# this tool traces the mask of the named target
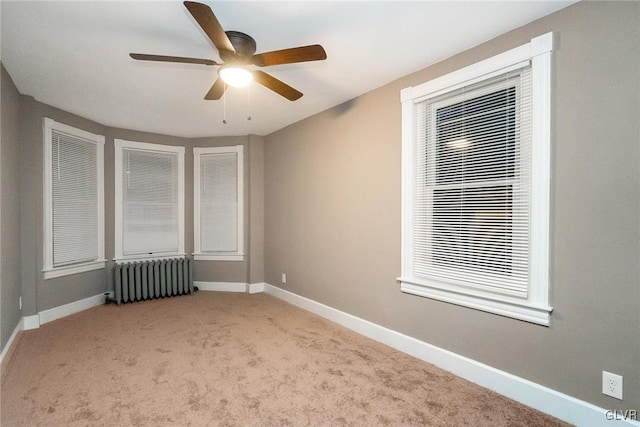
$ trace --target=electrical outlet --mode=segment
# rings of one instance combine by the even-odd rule
[[[622,376],[605,371],[603,371],[602,380],[602,393],[609,396],[622,400],[623,400],[623,378]]]
[[[284,284],[288,283],[287,282],[286,274],[284,273],[282,273],[281,282]]]

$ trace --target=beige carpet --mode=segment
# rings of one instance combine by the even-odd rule
[[[6,368],[1,391],[1,426],[257,426],[261,425],[364,426],[382,425],[489,426],[549,426],[566,425],[553,418],[482,388],[416,359],[373,341],[265,294],[256,295],[201,292],[194,295],[116,306],[100,306],[23,333]]]

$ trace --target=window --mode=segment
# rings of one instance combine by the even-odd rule
[[[193,257],[197,260],[217,260],[242,261],[244,256],[243,247],[244,236],[243,229],[243,145],[228,147],[194,148],[194,233],[195,253]]]
[[[45,117],[43,126],[44,146],[44,278],[48,279],[98,269],[105,267],[104,250],[104,181],[103,167],[104,137],[65,125]]]
[[[403,210],[401,291],[474,308],[548,326],[550,314],[548,272],[549,219],[550,75],[552,36],[550,32],[525,45],[447,75],[402,91],[403,115]]]
[[[116,260],[147,259],[165,258],[185,255],[184,250],[184,147],[162,145],[128,141],[115,139],[115,207],[115,250]]]

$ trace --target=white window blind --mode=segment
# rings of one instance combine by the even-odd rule
[[[184,201],[183,196],[184,148],[118,140],[116,140],[116,199],[116,259],[141,258],[152,258],[183,254],[183,223]]]
[[[52,134],[52,166],[51,175],[53,194],[53,222],[53,267],[57,267],[97,260],[100,255],[98,245],[99,232],[97,182],[96,169],[97,149],[94,143],[53,129]]]
[[[104,255],[104,209],[103,164],[104,137],[65,125],[45,117],[43,124],[44,144],[44,278],[48,279],[103,268],[105,264]]]
[[[401,291],[408,293],[545,325],[549,324],[551,309],[549,302],[549,230],[551,55],[553,46],[553,33],[546,33],[523,45],[416,86],[402,89],[402,256]]]
[[[414,209],[416,233],[415,243],[415,275],[435,279],[465,287],[485,289],[494,292],[523,297],[527,297],[529,254],[528,236],[530,187],[531,105],[531,71],[529,66],[435,98],[418,103],[417,151],[415,173],[416,204]]]
[[[241,260],[243,253],[243,184],[243,173],[242,146],[222,147],[198,148],[194,149],[195,213],[195,247],[196,259],[227,260]]]
[[[228,154],[213,154],[201,156],[201,185],[200,189],[201,205],[201,248],[203,252],[234,252],[238,250],[237,231],[238,225],[237,174],[237,154],[232,153]]]

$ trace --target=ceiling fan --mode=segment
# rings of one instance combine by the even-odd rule
[[[204,100],[219,100],[226,90],[227,85],[236,86],[245,86],[253,80],[291,101],[295,101],[304,95],[301,92],[270,75],[260,70],[252,70],[247,67],[253,65],[260,67],[319,60],[323,60],[327,58],[324,48],[318,44],[273,51],[256,54],[256,42],[252,37],[244,33],[235,31],[225,31],[208,5],[185,0],[184,5],[202,28],[218,50],[220,57],[224,62],[220,64],[214,60],[184,57],[129,53],[132,58],[138,60],[200,64],[212,66],[219,66],[218,77],[206,95]]]

